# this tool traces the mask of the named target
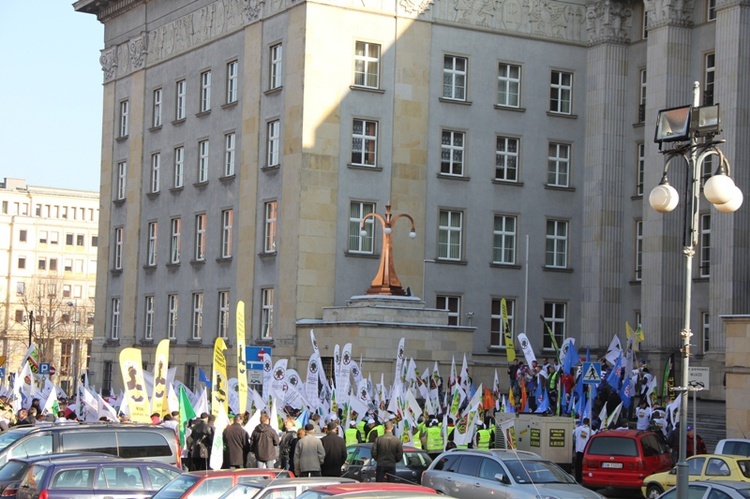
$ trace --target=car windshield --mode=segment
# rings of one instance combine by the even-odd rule
[[[516,483],[522,484],[561,483],[575,483],[575,480],[561,468],[552,462],[532,460],[509,460],[504,462],[508,469],[511,476]]]
[[[11,431],[7,431],[1,434],[0,435],[0,451],[4,450],[7,447],[25,435],[30,429],[25,431],[21,430]]]
[[[746,460],[737,460],[737,464],[740,470],[744,477],[749,478],[750,478],[750,461]],[[2,471],[1,469],[0,472]]]
[[[255,496],[257,492],[263,488],[261,484],[246,483],[242,483],[233,487],[221,495],[219,499],[246,499],[251,498]]]
[[[21,461],[12,461],[14,460],[8,462],[0,468],[0,481],[16,480],[21,478],[21,477],[27,468],[27,464]]]
[[[154,499],[178,499],[193,485],[200,480],[200,477],[188,474],[184,474],[177,477],[162,488],[151,498]]]

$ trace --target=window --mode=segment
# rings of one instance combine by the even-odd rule
[[[446,99],[466,101],[466,88],[467,68],[468,60],[463,57],[444,55],[443,78],[443,88],[442,97]]]
[[[27,240],[27,230],[22,230],[19,230],[19,241],[22,242],[26,242]]]
[[[73,343],[72,341],[64,341],[64,340],[60,342],[61,350],[60,365],[61,369],[60,371],[60,375],[65,376],[69,375],[72,371]]]
[[[128,136],[129,128],[129,100],[124,100],[120,102],[119,128],[119,137],[123,138]]]
[[[700,262],[699,273],[700,277],[710,277],[711,251],[711,214],[701,214],[700,219],[700,226],[701,230],[700,241]]]
[[[642,281],[643,261],[643,224],[642,220],[637,220],[635,224],[635,253],[634,272],[636,281]]]
[[[502,299],[498,298],[494,298],[491,302],[491,319],[490,342],[490,347],[504,349],[506,346],[504,339],[503,315],[502,306]],[[507,330],[513,334],[514,330],[515,300],[511,299],[505,299],[506,312],[507,316]]]
[[[265,204],[264,237],[264,253],[272,253],[276,251],[277,225],[277,201],[271,201],[266,203]]]
[[[267,123],[267,166],[269,167],[278,166],[280,161],[280,120],[274,120]]]
[[[518,171],[519,139],[507,137],[498,136],[496,140],[496,163],[495,180],[501,181],[514,182],[518,182]]]
[[[144,329],[144,339],[149,340],[153,340],[154,310],[154,296],[145,296],[145,306]]]
[[[543,349],[547,350],[554,349],[553,343],[547,328],[549,328],[554,336],[557,346],[561,345],[566,337],[566,304],[555,302],[545,302],[544,307],[544,330],[542,331],[543,339]]]
[[[464,154],[464,148],[465,134],[461,132],[447,130],[443,130],[441,144],[441,166],[440,173],[444,175],[457,176],[463,176]]]
[[[50,258],[49,263],[49,270],[52,271],[57,271],[57,261],[59,261],[55,258]]]
[[[521,68],[522,66],[499,62],[498,79],[498,84],[497,105],[499,106],[519,108],[520,104]]]
[[[353,124],[352,149],[352,164],[359,166],[376,166],[377,134],[378,123],[374,121],[370,121],[361,119],[354,119]]]
[[[515,264],[516,227],[517,221],[516,216],[502,215],[496,215],[494,218],[493,241],[493,263],[509,265]]]
[[[160,188],[160,153],[156,153],[151,155],[151,166],[150,185],[151,193],[155,193],[159,192]]]
[[[646,105],[647,85],[647,71],[645,68],[640,70],[639,104],[638,109],[638,123],[644,123],[645,121]]]
[[[19,257],[17,261],[17,265],[18,269],[25,269],[26,267],[26,258],[24,257]]]
[[[644,40],[648,38],[648,12],[646,8],[642,9],[643,13],[642,20],[642,39],[645,39]]]
[[[260,335],[261,339],[271,339],[273,336],[273,318],[274,296],[274,288],[263,288],[261,291],[261,330]]]
[[[64,271],[67,272],[72,272],[73,268],[73,263],[72,259],[67,259],[67,257],[64,261]]]
[[[548,149],[548,185],[556,187],[569,187],[570,161],[570,144],[550,143]]]
[[[120,298],[113,298],[111,304],[111,319],[110,340],[119,340],[120,322]]]
[[[711,351],[710,336],[710,316],[708,312],[702,312],[701,315],[702,344],[704,353]]]
[[[42,244],[46,244],[48,241],[48,231],[44,230],[40,230],[39,233],[39,243]]]
[[[192,320],[191,325],[192,339],[197,340],[201,339],[202,334],[203,306],[203,293],[198,292],[192,294]]]
[[[94,247],[98,247],[98,236],[92,236],[91,239],[91,246]]]
[[[643,196],[644,185],[645,167],[645,146],[642,142],[636,145],[637,149],[636,179],[636,196]]]
[[[173,188],[179,188],[183,187],[184,183],[184,147],[178,147],[174,149],[173,181]]]
[[[355,65],[354,86],[378,89],[379,87],[380,45],[361,41],[357,41],[355,48]]]
[[[715,53],[707,53],[705,56],[704,82],[703,103],[704,106],[714,105],[714,94],[715,72]]]
[[[122,227],[114,228],[114,236],[113,259],[113,269],[117,270],[121,270],[123,267],[123,256],[124,234],[124,230]]]
[[[126,196],[127,165],[127,162],[123,161],[117,164],[116,193],[115,200],[124,200]],[[68,218],[65,214],[67,211],[66,207],[64,207],[64,214],[63,218]]]
[[[197,380],[197,370],[195,364],[185,364],[185,376],[184,378],[186,387],[192,391],[196,390],[195,389]]]
[[[566,72],[553,70],[551,73],[550,96],[550,112],[562,114],[571,114],[572,84],[573,74]]]
[[[162,126],[162,89],[160,88],[153,91],[153,104],[152,127],[156,128]]]
[[[38,270],[46,270],[47,264],[46,258],[39,258],[38,261]]]
[[[201,140],[198,144],[199,159],[198,164],[198,170],[197,183],[206,182],[208,179],[209,146],[209,140]]]
[[[348,251],[354,253],[362,253],[373,254],[373,239],[374,219],[371,217],[366,220],[364,225],[365,236],[361,236],[361,221],[367,215],[375,211],[375,203],[366,202],[352,201],[350,205],[349,230],[349,238]]]
[[[176,82],[176,99],[175,116],[175,120],[184,120],[186,117],[186,82],[184,79]]]
[[[441,210],[439,214],[439,226],[438,259],[457,260],[461,260],[462,232],[462,219],[463,213],[459,211]]]
[[[448,312],[448,326],[460,326],[460,297],[456,296],[442,296],[438,295],[436,302],[436,309],[440,310],[444,310]]]
[[[147,266],[155,266],[157,262],[157,248],[158,226],[158,222],[149,222],[148,225],[147,255]]]
[[[716,0],[708,0],[707,3],[707,10],[706,17],[707,21],[715,21],[716,19]]]
[[[225,138],[224,165],[224,171],[223,173],[225,177],[229,177],[235,175],[235,154],[236,134],[234,132],[225,134]]]
[[[178,310],[179,300],[177,294],[169,294],[167,299],[168,307],[167,339],[177,339],[178,314]]]
[[[206,213],[195,215],[195,234],[194,257],[195,261],[204,261],[205,259],[206,226]]]
[[[200,95],[199,112],[205,112],[210,111],[211,107],[211,71],[203,71],[200,76]]]
[[[270,48],[269,73],[269,89],[274,89],[282,87],[282,44],[278,44],[274,45]]]
[[[221,235],[221,258],[230,258],[232,255],[233,233],[233,209],[228,209],[226,210],[222,210],[221,215],[222,228]]]
[[[181,241],[181,217],[171,219],[170,225],[170,264],[176,264],[180,263]]]
[[[547,220],[546,239],[545,266],[552,268],[567,268],[568,222],[559,220]]]
[[[232,61],[227,64],[227,76],[226,99],[226,104],[237,102],[238,98],[238,61]]]
[[[82,247],[85,243],[85,235],[83,234],[77,234],[76,237],[76,246]]]
[[[230,302],[229,291],[219,291],[218,296],[218,307],[219,311],[218,315],[217,334],[218,337],[227,338],[229,333],[230,311]]]

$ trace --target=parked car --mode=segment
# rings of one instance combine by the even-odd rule
[[[278,499],[295,498],[300,494],[309,489],[331,484],[344,483],[357,483],[355,480],[337,477],[301,477],[299,478],[281,478],[270,481],[251,483],[241,483],[236,485],[223,494],[219,499]]]
[[[691,498],[730,499],[750,499],[750,483],[742,482],[710,481],[712,482],[693,482],[689,484],[687,497]],[[661,499],[677,499],[677,489],[673,488],[658,497]]]
[[[590,488],[610,487],[640,489],[645,478],[650,475],[671,469],[672,465],[671,456],[664,442],[653,431],[645,431],[617,429],[594,434],[589,440],[584,453],[582,472],[583,484]]]
[[[16,497],[16,493],[23,477],[28,469],[35,463],[41,461],[76,459],[87,456],[114,457],[109,455],[101,453],[64,453],[59,454],[36,456],[25,458],[15,458],[8,461],[0,467],[0,496],[4,499],[12,499]]]
[[[376,461],[371,458],[372,443],[362,443],[347,447],[347,458],[342,468],[343,476],[365,482],[370,481],[374,482],[376,477]],[[415,484],[421,483],[422,473],[428,468],[432,461],[426,451],[409,446],[404,446],[403,458],[396,466],[396,481]]]
[[[196,471],[182,474],[171,481],[155,494],[152,499],[178,499],[214,497],[218,497],[239,483],[254,483],[281,478],[295,477],[293,473],[284,469],[252,468],[244,469]]]
[[[299,499],[326,499],[333,496],[337,497],[356,496],[365,495],[369,493],[380,494],[375,497],[383,497],[389,494],[426,494],[432,496],[438,494],[435,490],[427,487],[416,485],[394,482],[356,482],[354,483],[344,483],[313,488],[311,488],[298,496]]]
[[[93,499],[147,499],[163,486],[182,473],[181,469],[174,466],[154,461],[106,457],[86,457],[75,459],[37,461],[26,472],[17,491],[17,499],[67,499],[71,497]]]
[[[491,499],[504,498],[535,499],[539,497],[567,497],[603,499],[603,496],[580,485],[558,465],[531,452],[501,449],[482,450],[468,449],[456,449],[440,454],[422,475],[422,485],[435,489],[438,493],[454,496],[460,499]]]
[[[750,439],[723,439],[718,442],[714,454],[724,454],[745,456],[750,457]]]
[[[8,459],[69,452],[81,452],[85,451],[106,453],[125,458],[135,458],[150,459],[180,467],[180,447],[175,432],[170,428],[154,425],[107,423],[92,423],[90,424],[67,424],[21,427],[11,429],[0,434],[0,465],[5,464]]]
[[[687,458],[689,473],[689,481],[709,481],[713,480],[732,481],[750,481],[750,459],[739,456],[703,454]],[[655,498],[665,491],[675,486],[677,481],[677,467],[669,471],[650,475],[644,479],[642,490],[644,497]]]

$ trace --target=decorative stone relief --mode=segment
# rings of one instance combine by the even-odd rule
[[[128,41],[128,47],[130,66],[132,70],[137,70],[142,69],[145,65],[145,60],[147,51],[145,43],[146,43],[146,34],[144,33],[140,36]]]
[[[106,49],[101,50],[100,61],[104,75],[104,83],[111,81],[115,78],[117,69],[117,58],[116,47],[111,47]]]
[[[688,27],[693,24],[691,19],[695,4],[695,0],[644,0],[644,3],[648,18],[648,22],[647,29],[668,25]]]
[[[256,21],[260,18],[262,14],[262,10],[265,3],[265,0],[248,0],[243,12],[246,23],[251,23]]]
[[[406,13],[413,14],[420,14],[424,12],[430,8],[434,4],[433,0],[399,0],[399,4]]]
[[[630,39],[629,34],[632,27],[633,17],[633,10],[626,5],[615,0],[603,0],[588,5],[586,15],[586,25],[589,37],[589,44],[606,43],[629,43]]]
[[[455,22],[478,25],[479,26],[490,27],[494,26],[494,18],[496,7],[496,0],[454,0],[455,18]]]

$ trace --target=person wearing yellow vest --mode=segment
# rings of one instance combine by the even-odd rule
[[[431,455],[436,455],[444,451],[444,444],[442,431],[436,419],[431,420],[426,432],[425,450]]]
[[[475,438],[475,448],[480,449],[489,450],[492,443],[491,440],[491,431],[488,429],[486,429],[484,423],[479,422]]]
[[[363,432],[365,436],[364,441],[367,442],[374,442],[378,435],[376,428],[376,424],[374,418],[367,419],[367,423]]]
[[[349,422],[349,426],[344,433],[345,443],[347,446],[354,445],[361,442],[360,432],[357,428],[357,421],[353,420]]]
[[[381,423],[373,427],[368,434],[368,442],[370,442],[374,443],[377,438],[385,433],[385,429],[384,424]]]

